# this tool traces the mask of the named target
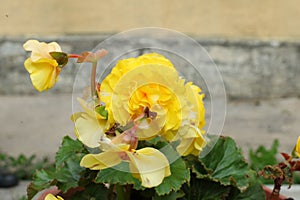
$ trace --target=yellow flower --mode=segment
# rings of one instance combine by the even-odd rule
[[[55,197],[53,194],[47,194],[47,197],[46,195],[45,200],[64,200],[62,197],[58,196]]]
[[[206,143],[203,135],[204,131],[202,129],[205,124],[205,111],[203,101],[204,96],[201,92],[201,89],[190,82],[186,84],[184,79],[180,78],[176,70],[170,61],[160,55],[155,53],[146,54],[137,58],[131,58],[119,61],[108,76],[104,79],[101,85],[100,98],[105,104],[112,118],[111,123],[118,123],[125,126],[132,121],[138,121],[139,125],[137,135],[140,140],[148,140],[159,134],[169,141],[181,140],[181,142],[177,148],[178,152],[182,155],[194,154],[195,155],[199,153]],[[148,115],[152,112],[152,116]],[[148,114],[145,112],[149,110]]]
[[[105,118],[95,111],[95,105],[94,101],[89,104],[87,102],[80,98],[77,99],[84,110],[84,112],[82,112],[76,113],[71,116],[72,121],[75,123],[75,131],[74,131],[77,138],[82,142],[89,147],[93,148],[99,146],[99,142],[104,135],[106,127],[107,127],[107,120],[105,120]]]
[[[115,166],[119,164],[123,161],[129,162],[129,167],[132,175],[138,179],[142,182],[142,186],[149,188],[157,186],[162,183],[163,179],[171,174],[169,164],[167,159],[165,155],[158,150],[154,148],[148,147],[137,150],[131,149],[129,144],[119,144],[117,145],[111,144],[111,146],[106,145],[104,149],[105,151],[99,154],[88,154],[83,157],[81,161],[80,165],[84,167],[89,168],[92,170],[100,170],[108,168]]]
[[[300,158],[300,137],[299,135],[296,146],[295,147],[295,151],[296,155]]]
[[[57,80],[57,78],[61,70],[57,62],[49,53],[52,52],[61,52],[61,48],[58,44],[54,42],[47,44],[43,42],[39,42],[36,40],[28,40],[23,46],[26,51],[32,51],[30,58],[26,59],[24,63],[26,69],[29,73],[33,86],[39,91],[47,90],[53,87]]]
[[[148,139],[153,137],[159,133],[163,135],[168,139],[173,138],[182,121],[188,110],[184,99],[185,95],[184,80],[179,78],[177,71],[169,60],[158,54],[153,53],[151,54],[146,54],[137,58],[131,58],[119,61],[112,71],[103,81],[101,85],[100,99],[105,103],[106,107],[110,112],[115,121],[123,126],[143,115],[145,110],[148,109],[156,114],[156,117],[147,122],[149,123],[143,122],[137,133],[140,139]]]

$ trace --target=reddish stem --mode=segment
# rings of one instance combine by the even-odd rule
[[[71,58],[77,58],[81,57],[81,55],[75,54],[68,54],[68,57]]]

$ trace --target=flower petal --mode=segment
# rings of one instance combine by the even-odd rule
[[[55,197],[53,194],[47,194],[47,195],[44,200],[63,200],[63,198],[59,196]]]
[[[177,151],[180,155],[185,156],[192,154],[196,156],[198,156],[200,152],[206,144],[206,140],[205,139],[201,133],[200,130],[195,127],[190,127],[185,135],[178,137],[181,137],[181,139],[180,143],[176,148]]]
[[[300,137],[299,135],[295,149],[297,155],[300,159]]]
[[[88,154],[83,157],[80,163],[80,166],[91,169],[92,170],[99,170],[104,169],[115,166],[115,165],[119,164],[122,160],[119,155],[118,152],[113,152],[107,151],[109,152],[103,152],[99,154]]]
[[[101,138],[104,134],[104,128],[106,124],[106,120],[97,120],[96,118],[92,117],[86,113],[80,113],[82,114],[75,113],[77,114],[73,115],[73,119],[75,120],[75,131],[74,131],[78,139],[82,142],[89,147],[93,148],[99,146],[99,142]]]
[[[158,150],[150,147],[145,147],[147,148],[140,149],[133,153],[131,152],[127,152],[128,157],[129,155],[130,161],[130,167],[131,173],[142,181],[142,185],[149,188],[157,186],[162,183],[163,179],[168,176],[171,175],[169,163],[165,155]]]
[[[45,42],[40,42],[36,40],[28,40],[23,46],[23,48],[27,51],[32,51],[31,57],[30,57],[33,62],[34,62],[42,58],[44,58],[53,59],[49,53],[50,52],[61,52],[61,48],[60,47],[56,42],[52,42],[48,44],[44,43]]]
[[[60,72],[60,68],[57,68],[58,65],[56,61],[54,60],[44,58],[39,60],[36,62],[32,62],[30,58],[28,58],[24,63],[26,70],[29,72],[31,80],[33,85],[37,90],[41,92],[41,91],[49,89],[54,86],[57,80],[57,78]]]

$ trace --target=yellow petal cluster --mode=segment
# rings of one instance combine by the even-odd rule
[[[55,42],[48,43],[40,42],[36,40],[28,40],[23,46],[26,51],[31,51],[31,56],[27,59],[26,59],[24,63],[25,69],[29,72],[32,83],[35,88],[40,92],[52,88],[57,81],[58,76],[61,70],[58,66],[57,61],[50,56],[49,52],[61,52],[61,47]]]

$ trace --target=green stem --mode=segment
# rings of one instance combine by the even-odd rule
[[[95,82],[96,76],[97,62],[93,62],[92,64],[91,79],[91,93],[92,99],[96,93],[96,80]]]
[[[122,185],[117,184],[116,186],[117,198],[119,200],[125,200],[125,193],[124,189]]]
[[[123,185],[116,184],[117,200],[130,200],[130,190],[127,190],[129,189],[125,186],[121,186]]]

